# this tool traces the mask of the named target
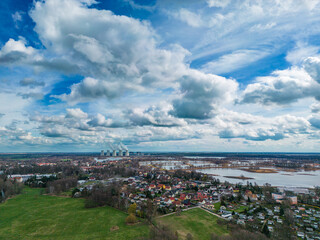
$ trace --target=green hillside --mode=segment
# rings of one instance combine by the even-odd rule
[[[140,224],[132,226],[126,226],[125,221],[127,214],[110,207],[103,207],[91,209],[85,209],[83,199],[75,199],[64,197],[59,197],[40,195],[40,190],[25,188],[24,193],[9,200],[5,203],[0,205],[0,239],[4,239],[8,240],[15,239],[33,240],[42,239],[96,239],[137,239],[148,236],[149,228],[147,225]],[[119,230],[111,231],[110,228],[118,225]]]
[[[194,239],[203,240],[209,240],[212,232],[216,233],[217,235],[221,235],[228,234],[228,231],[226,225],[220,225],[217,223],[218,217],[215,216],[199,208],[195,208],[181,213],[181,216],[176,216],[175,214],[163,217],[157,219],[157,222],[164,225],[168,225],[173,231],[177,231],[180,239],[185,239],[188,233],[191,233]]]

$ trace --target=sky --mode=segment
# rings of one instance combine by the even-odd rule
[[[78,152],[107,150],[112,145],[124,144],[132,151],[245,152],[319,152],[320,139],[320,0],[272,0],[268,1],[236,0],[111,0],[1,0],[0,5],[0,152]]]

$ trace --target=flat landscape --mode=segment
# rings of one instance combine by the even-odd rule
[[[33,240],[40,239],[133,239],[137,239],[148,236],[149,232],[149,226],[142,224],[131,226],[125,225],[125,220],[127,214],[116,209],[107,206],[98,208],[90,209],[84,208],[84,199],[76,199],[65,197],[60,197],[41,195],[39,189],[24,188],[24,193],[15,197],[0,205],[0,239],[12,240],[17,239]],[[119,230],[111,231],[110,228],[118,225]]]
[[[211,233],[215,233],[220,236],[225,234],[226,236],[228,233],[228,229],[227,231],[226,225],[220,225],[217,223],[218,217],[215,216],[199,208],[195,208],[190,210],[182,212],[180,217],[175,215],[175,214],[156,219],[158,223],[170,226],[174,232],[177,231],[179,235],[180,239],[185,239],[188,233],[192,234],[194,239],[210,239]]]

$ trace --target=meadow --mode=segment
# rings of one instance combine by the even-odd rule
[[[188,233],[192,235],[194,239],[201,240],[210,239],[211,233],[215,233],[220,236],[223,235],[227,235],[228,231],[226,225],[220,225],[217,223],[218,217],[215,216],[199,208],[195,208],[190,210],[182,212],[180,216],[175,215],[175,214],[163,217],[157,219],[157,223],[163,224],[164,225],[168,225],[173,231],[177,231],[180,239],[185,239]]]
[[[90,209],[84,208],[84,199],[75,199],[68,197],[60,197],[44,195],[40,195],[40,189],[35,189],[25,188],[24,193],[13,198],[0,205],[0,239],[12,240],[21,239],[27,240],[48,239],[68,239],[72,240],[83,239],[141,239],[149,235],[149,226],[142,223],[131,226],[125,224],[126,213],[110,207],[109,206]],[[116,226],[120,229],[112,231],[111,228]]]

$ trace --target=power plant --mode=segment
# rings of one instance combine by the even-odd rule
[[[117,145],[109,143],[109,148],[105,154],[104,150],[101,150],[100,156],[108,156],[117,157],[115,156],[124,157],[129,157],[129,151],[127,147],[121,142]],[[118,150],[118,155],[117,153]]]

